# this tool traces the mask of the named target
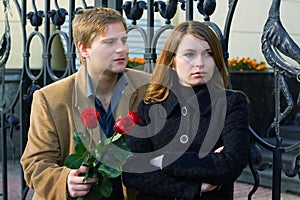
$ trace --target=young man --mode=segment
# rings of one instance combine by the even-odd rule
[[[119,12],[109,8],[95,8],[84,10],[76,15],[73,21],[73,37],[80,56],[80,60],[82,65],[76,73],[64,79],[49,85],[35,92],[33,99],[27,145],[21,159],[21,163],[23,167],[25,179],[30,188],[35,191],[33,199],[60,199],[73,198],[86,195],[91,187],[90,183],[96,182],[97,178],[88,178],[87,182],[83,183],[83,175],[88,168],[83,166],[78,169],[70,169],[64,166],[66,157],[75,152],[75,144],[73,140],[73,133],[82,127],[80,113],[87,107],[95,108],[100,114],[99,129],[92,139],[99,142],[100,134],[105,134],[108,138],[114,133],[113,126],[117,117],[124,116],[131,110],[136,110],[138,104],[143,98],[150,79],[149,74],[133,70],[125,69],[128,57],[127,28],[124,19]],[[111,197],[105,198],[100,195],[99,199],[111,199],[116,200],[131,199],[122,190],[121,177],[112,180],[113,190]]]

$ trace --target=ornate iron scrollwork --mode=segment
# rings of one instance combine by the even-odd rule
[[[43,18],[45,17],[44,12],[45,11],[40,10],[38,11],[36,7],[35,0],[32,0],[32,4],[34,11],[35,12],[30,12],[26,15],[27,19],[29,19],[32,26],[34,26],[36,31],[37,31],[39,26],[41,26],[43,22]]]
[[[295,165],[293,170],[292,168],[292,170],[288,168],[284,163],[283,167],[283,171],[284,171],[286,176],[291,177],[295,177],[297,174],[300,180],[300,153],[295,159]]]
[[[125,14],[128,19],[132,20],[132,24],[135,25],[136,25],[136,20],[138,20],[142,17],[144,9],[146,9],[146,3],[144,1],[140,1],[134,0],[132,2],[130,1],[126,1],[122,6],[123,11],[124,9]]]
[[[207,21],[211,20],[210,19],[210,14],[211,16],[214,12],[216,7],[216,1],[214,0],[199,0],[197,6],[197,8],[200,14],[202,14],[204,16],[204,20]]]
[[[277,143],[273,149],[274,157],[276,156],[281,160],[281,154],[295,149],[299,149],[299,143],[285,148],[280,148],[282,139],[281,139],[279,131],[279,124],[282,119],[290,112],[294,105],[293,100],[289,91],[288,86],[285,81],[284,75],[292,76],[296,78],[300,83],[300,68],[292,65],[284,59],[281,55],[282,54],[290,58],[300,64],[300,48],[296,43],[290,36],[282,24],[280,18],[280,6],[281,0],[273,0],[269,11],[269,15],[265,24],[264,29],[261,40],[262,46],[262,51],[267,61],[274,69],[274,80],[275,102],[275,117],[274,122],[270,125],[269,130],[275,126],[276,139]],[[296,176],[298,172],[299,178],[300,178],[299,166],[300,164],[300,155],[298,155],[295,162],[295,166],[293,170],[289,170],[284,163],[277,163],[282,166],[283,170],[287,176],[292,177]],[[287,102],[287,106],[283,113],[280,110],[280,92],[281,90]],[[275,182],[276,187],[280,189],[280,183]],[[281,173],[273,170],[273,176],[277,173]],[[276,198],[280,198],[278,194],[275,194]]]
[[[60,28],[60,26],[63,25],[66,19],[66,15],[68,15],[68,13],[66,9],[62,8],[59,7],[57,1],[58,0],[55,0],[55,2],[56,10],[53,10],[55,9],[49,11],[48,14],[48,15],[51,19],[53,24],[56,25],[59,30]]]
[[[171,24],[171,20],[175,15],[177,11],[177,8],[178,2],[181,3],[181,8],[184,9],[185,2],[181,0],[169,0],[169,2],[167,4],[163,1],[156,1],[154,2],[155,12],[159,12],[161,16],[165,19],[166,19],[166,24]]]

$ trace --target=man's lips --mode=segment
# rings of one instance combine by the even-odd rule
[[[114,61],[125,61],[125,58],[116,58],[118,59],[114,59]]]
[[[122,64],[126,62],[126,59],[124,58],[116,58],[118,59],[114,59],[113,62]]]

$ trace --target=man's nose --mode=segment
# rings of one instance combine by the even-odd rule
[[[118,45],[116,49],[116,52],[121,53],[119,52],[124,52],[128,51],[128,43],[127,42],[119,41],[117,45]]]

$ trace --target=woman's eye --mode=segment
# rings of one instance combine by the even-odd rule
[[[189,53],[185,53],[184,56],[188,57],[192,57],[196,54],[190,52]]]
[[[207,57],[211,57],[212,56],[212,52],[211,51],[207,51],[203,54]]]

